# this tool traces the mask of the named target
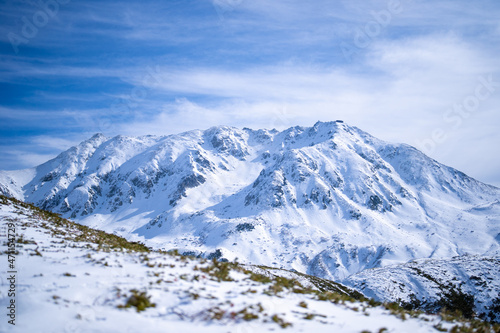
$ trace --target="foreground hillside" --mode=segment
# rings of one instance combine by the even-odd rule
[[[8,241],[3,241],[0,259],[5,263],[14,258],[9,264],[9,270],[16,270],[15,296],[7,295],[8,283],[2,275],[1,302],[6,305],[15,300],[15,326],[8,324],[5,315],[0,323],[1,331],[26,332],[164,332],[257,332],[286,330],[296,332],[435,332],[440,331],[467,332],[471,331],[492,332],[499,329],[479,321],[455,320],[450,316],[438,316],[405,311],[393,304],[380,305],[341,285],[306,275],[263,267],[243,266],[236,263],[213,261],[150,250],[139,243],[131,243],[122,238],[76,224],[24,203],[1,196],[0,201],[0,218],[3,230],[15,228],[15,236],[8,230]]]
[[[290,269],[324,278],[339,281],[366,268],[382,267],[421,258],[444,258],[467,254],[493,256],[500,255],[500,189],[477,181],[457,170],[438,163],[411,146],[384,142],[355,127],[338,121],[316,124],[311,127],[293,127],[283,131],[240,129],[222,126],[167,136],[116,137],[110,138],[98,134],[34,169],[19,171],[0,171],[0,193],[26,201],[86,225],[144,243],[156,249],[177,249],[181,252],[208,258],[217,257],[249,263]]]

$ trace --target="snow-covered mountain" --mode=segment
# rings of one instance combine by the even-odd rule
[[[83,224],[119,234],[131,240],[140,240],[155,248],[174,249],[208,257],[216,257],[290,269],[334,280],[341,280],[364,269],[402,263],[415,258],[441,258],[468,254],[493,256],[500,254],[500,189],[480,182],[454,169],[441,164],[408,145],[387,143],[340,121],[315,124],[312,128],[294,127],[283,131],[240,129],[223,126],[166,136],[117,137],[111,138],[98,134],[34,169],[0,172],[0,193],[30,202]]]

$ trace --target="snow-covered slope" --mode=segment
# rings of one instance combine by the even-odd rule
[[[425,259],[415,260],[405,264],[373,269],[369,269],[351,276],[342,282],[357,289],[365,295],[381,301],[394,301],[399,300],[406,303],[411,307],[427,309],[431,311],[444,306],[451,307],[463,307],[462,312],[474,311],[486,319],[498,322],[500,321],[500,257],[461,256],[447,259]]]
[[[0,260],[13,266],[9,269],[18,272],[1,279],[0,302],[5,313],[0,323],[0,332],[172,332],[274,332],[284,330],[292,332],[436,332],[436,327],[442,331],[493,332],[500,327],[476,321],[472,331],[470,321],[449,322],[440,316],[406,312],[392,304],[381,306],[367,300],[356,300],[345,293],[318,291],[332,282],[308,279],[302,274],[299,279],[304,286],[293,280],[276,277],[286,274],[288,278],[295,278],[294,272],[282,272],[260,275],[237,264],[203,260],[158,252],[153,252],[138,244],[132,244],[115,236],[92,230],[19,202],[0,196],[0,220],[8,230],[8,241],[1,244]],[[10,316],[5,316],[6,305],[14,304],[13,311],[9,311]],[[266,268],[254,268],[262,273],[266,273]],[[6,292],[10,287],[15,295]],[[12,275],[17,282],[12,286]]]
[[[5,193],[59,213],[80,223],[119,234],[129,239],[142,241],[155,248],[174,249],[197,255],[223,257],[231,260],[237,257],[242,262],[287,268],[335,280],[341,280],[364,269],[400,263],[417,258],[440,258],[467,254],[496,255],[500,254],[500,189],[481,183],[454,169],[440,164],[409,145],[386,143],[356,128],[339,121],[325,123],[319,122],[310,128],[294,127],[284,131],[240,129],[221,126],[202,131],[197,130],[176,135],[108,138],[98,134],[21,176],[14,172],[0,172],[0,188]]]

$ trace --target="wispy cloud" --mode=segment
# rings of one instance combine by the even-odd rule
[[[79,140],[59,138],[50,136],[37,136],[32,139],[32,143],[35,145],[50,149],[65,150],[79,143]]]
[[[8,32],[19,32],[23,25],[22,16],[28,17],[41,9],[32,2],[7,1],[0,14],[0,48],[3,55],[0,61],[0,124],[3,152],[18,152],[0,162],[0,168],[20,166],[26,166],[28,161],[38,161],[36,156],[50,156],[95,131],[107,134],[164,134],[221,124],[238,126],[282,128],[298,124],[311,125],[318,120],[343,119],[384,139],[415,144],[430,137],[437,128],[443,130],[448,137],[430,153],[436,159],[460,168],[483,180],[500,184],[495,169],[500,168],[500,158],[479,156],[477,145],[493,151],[500,140],[494,124],[499,124],[500,88],[487,99],[456,128],[443,118],[448,110],[474,93],[479,77],[492,76],[494,81],[500,81],[499,2],[492,0],[481,0],[475,3],[446,0],[399,0],[400,9],[384,23],[377,22],[377,16],[389,10],[389,2],[382,0],[363,2],[318,0],[307,2],[296,0],[262,1],[233,1],[221,11],[213,0],[160,2],[124,0],[111,2],[94,1],[70,2],[15,55],[7,37]],[[356,34],[365,33],[370,25],[378,29],[364,48],[355,45]],[[350,45],[357,51],[351,59],[346,58],[340,45]],[[469,156],[482,163],[471,163]]]

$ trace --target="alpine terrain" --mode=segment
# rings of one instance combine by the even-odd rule
[[[223,332],[274,332],[284,330],[291,332],[436,332],[440,331],[461,332],[498,332],[500,325],[472,319],[461,318],[445,313],[435,315],[406,310],[393,303],[378,303],[340,284],[311,276],[263,266],[255,266],[183,256],[176,252],[153,251],[143,245],[63,219],[55,214],[11,198],[0,196],[0,219],[6,228],[9,240],[1,245],[0,259],[15,270],[1,284],[0,296],[4,317],[0,324],[0,332],[186,332],[218,333]]]
[[[500,254],[500,189],[480,182],[455,169],[441,164],[409,145],[384,142],[355,127],[338,122],[317,122],[313,127],[294,127],[283,131],[242,129],[223,126],[166,136],[117,137],[109,138],[99,133],[34,169],[0,172],[0,194],[28,202],[84,225],[120,235],[131,241],[140,241],[155,249],[178,250],[181,254],[263,265],[292,270],[335,281],[344,281],[359,290],[363,290],[358,274],[395,275],[392,271],[366,270],[373,268],[397,267],[413,259],[447,260],[451,258],[491,258],[497,267]],[[371,296],[385,299],[375,288],[386,288],[382,282],[367,288]],[[404,272],[414,272],[424,264],[404,266]],[[491,273],[498,286],[499,271]],[[408,299],[410,292],[400,293]]]

